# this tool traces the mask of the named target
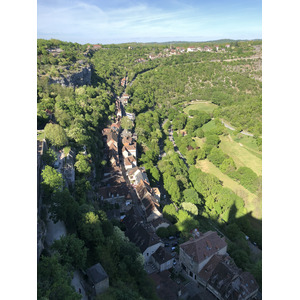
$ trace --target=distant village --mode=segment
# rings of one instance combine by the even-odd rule
[[[180,46],[175,47],[170,45],[170,48],[166,48],[161,52],[155,55],[156,54],[148,54],[148,59],[152,60],[163,57],[169,57],[175,55],[180,55],[184,53],[195,52],[216,52],[223,53],[230,48],[235,49],[230,44],[226,44],[223,48],[219,47],[219,45],[214,45],[213,47],[207,46],[198,46],[178,47]],[[97,44],[97,45],[88,46],[88,48],[86,54],[86,56],[89,51],[96,51],[101,49],[105,49],[101,45]],[[146,62],[148,60],[145,58],[140,58],[134,61],[138,63]],[[133,48],[134,47],[128,46],[128,50],[132,50]]]

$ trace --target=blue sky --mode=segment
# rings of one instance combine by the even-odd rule
[[[37,0],[37,37],[46,39],[55,38],[65,41],[84,43],[112,43],[135,42],[159,42],[176,40],[193,41],[203,41],[226,38],[237,39],[251,39],[262,38],[262,0],[209,0],[189,0],[185,1],[173,0],[147,0],[143,1],[125,0],[80,0],[76,1],[66,0]]]

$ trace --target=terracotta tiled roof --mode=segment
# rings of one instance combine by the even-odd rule
[[[142,181],[137,185],[136,190],[137,194],[140,200],[142,200],[148,191],[150,194],[151,188],[151,187],[146,181]]]
[[[133,165],[134,162],[136,165],[136,160],[133,156],[129,156],[124,159],[124,163],[126,166]]]
[[[152,214],[154,213],[155,214],[155,218],[159,218],[162,217],[162,214],[158,209],[157,207],[152,201],[150,205],[146,210],[145,213],[147,218]]]
[[[137,167],[130,169],[128,172],[128,176],[130,176],[135,175],[133,174],[139,170],[139,167]]]
[[[191,240],[188,241],[180,245],[180,248],[195,261],[195,262],[200,263],[206,259],[207,258],[213,255],[218,251],[223,248],[227,246],[227,245],[224,238],[220,238],[217,233],[212,231],[209,231],[204,234],[203,234],[198,238]]]
[[[122,142],[124,146],[132,144],[133,140],[132,137],[124,137],[122,140]]]

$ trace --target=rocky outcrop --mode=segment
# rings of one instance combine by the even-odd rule
[[[85,65],[78,71],[69,71],[69,73],[67,68],[65,72],[58,77],[55,78],[49,77],[49,84],[60,84],[67,87],[71,86],[76,87],[86,85],[90,85],[91,83],[91,76],[92,72],[91,67],[90,65]]]
[[[68,187],[74,187],[75,181],[75,170],[74,166],[75,162],[75,155],[74,151],[71,150],[65,158],[64,165],[64,167],[62,171],[63,177],[64,175],[65,183],[66,183]]]

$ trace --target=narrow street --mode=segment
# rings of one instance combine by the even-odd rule
[[[47,219],[47,234],[45,239],[47,246],[49,246],[50,247],[53,243],[54,241],[60,239],[62,236],[67,234],[66,228],[64,222],[60,221],[59,221],[56,223],[55,224],[51,218],[50,219],[50,215],[48,212]]]
[[[140,216],[144,220],[146,220],[144,212],[141,207],[138,197],[135,190],[132,186],[126,173],[126,169],[125,169],[123,157],[122,152],[122,138],[121,140],[122,127],[120,127],[120,132],[118,138],[118,152],[120,164],[121,169],[123,178],[124,178],[130,193],[132,200],[133,204],[135,207]],[[120,100],[120,105],[122,113],[122,117],[126,115],[126,112],[122,102]],[[123,92],[120,98],[122,98],[125,92]]]

